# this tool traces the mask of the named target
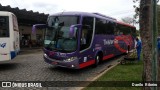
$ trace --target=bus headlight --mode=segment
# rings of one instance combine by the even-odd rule
[[[73,61],[77,59],[77,57],[71,57],[67,59],[62,60],[65,62],[69,62]]]

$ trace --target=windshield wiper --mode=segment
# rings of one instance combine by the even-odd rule
[[[62,52],[66,52],[66,50],[62,48],[57,48],[57,50]]]

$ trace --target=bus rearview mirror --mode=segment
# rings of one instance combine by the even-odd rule
[[[47,25],[45,24],[36,24],[32,26],[32,32],[33,34],[36,33],[37,28],[38,29],[42,29],[47,27]]]
[[[69,36],[70,38],[75,37],[76,34],[75,34],[77,31],[79,27],[80,29],[82,25],[81,24],[77,24],[75,25],[71,25],[70,28]]]

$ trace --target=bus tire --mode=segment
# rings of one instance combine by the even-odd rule
[[[126,61],[125,60],[121,60],[120,64],[122,65],[126,64]]]
[[[95,67],[97,67],[100,61],[100,55],[96,55],[95,60],[94,68]]]

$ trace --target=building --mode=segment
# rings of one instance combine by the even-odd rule
[[[43,39],[44,37],[43,36],[44,30],[37,30],[36,34],[32,34],[32,25],[35,24],[45,24],[48,16],[48,14],[41,13],[37,12],[33,12],[32,10],[28,11],[25,9],[19,9],[18,7],[14,8],[12,8],[8,5],[9,6],[2,6],[0,3],[0,11],[8,11],[14,13],[17,17],[19,26],[20,38],[21,47],[28,47],[29,45],[29,41],[31,41],[33,47],[38,47],[42,45]]]

